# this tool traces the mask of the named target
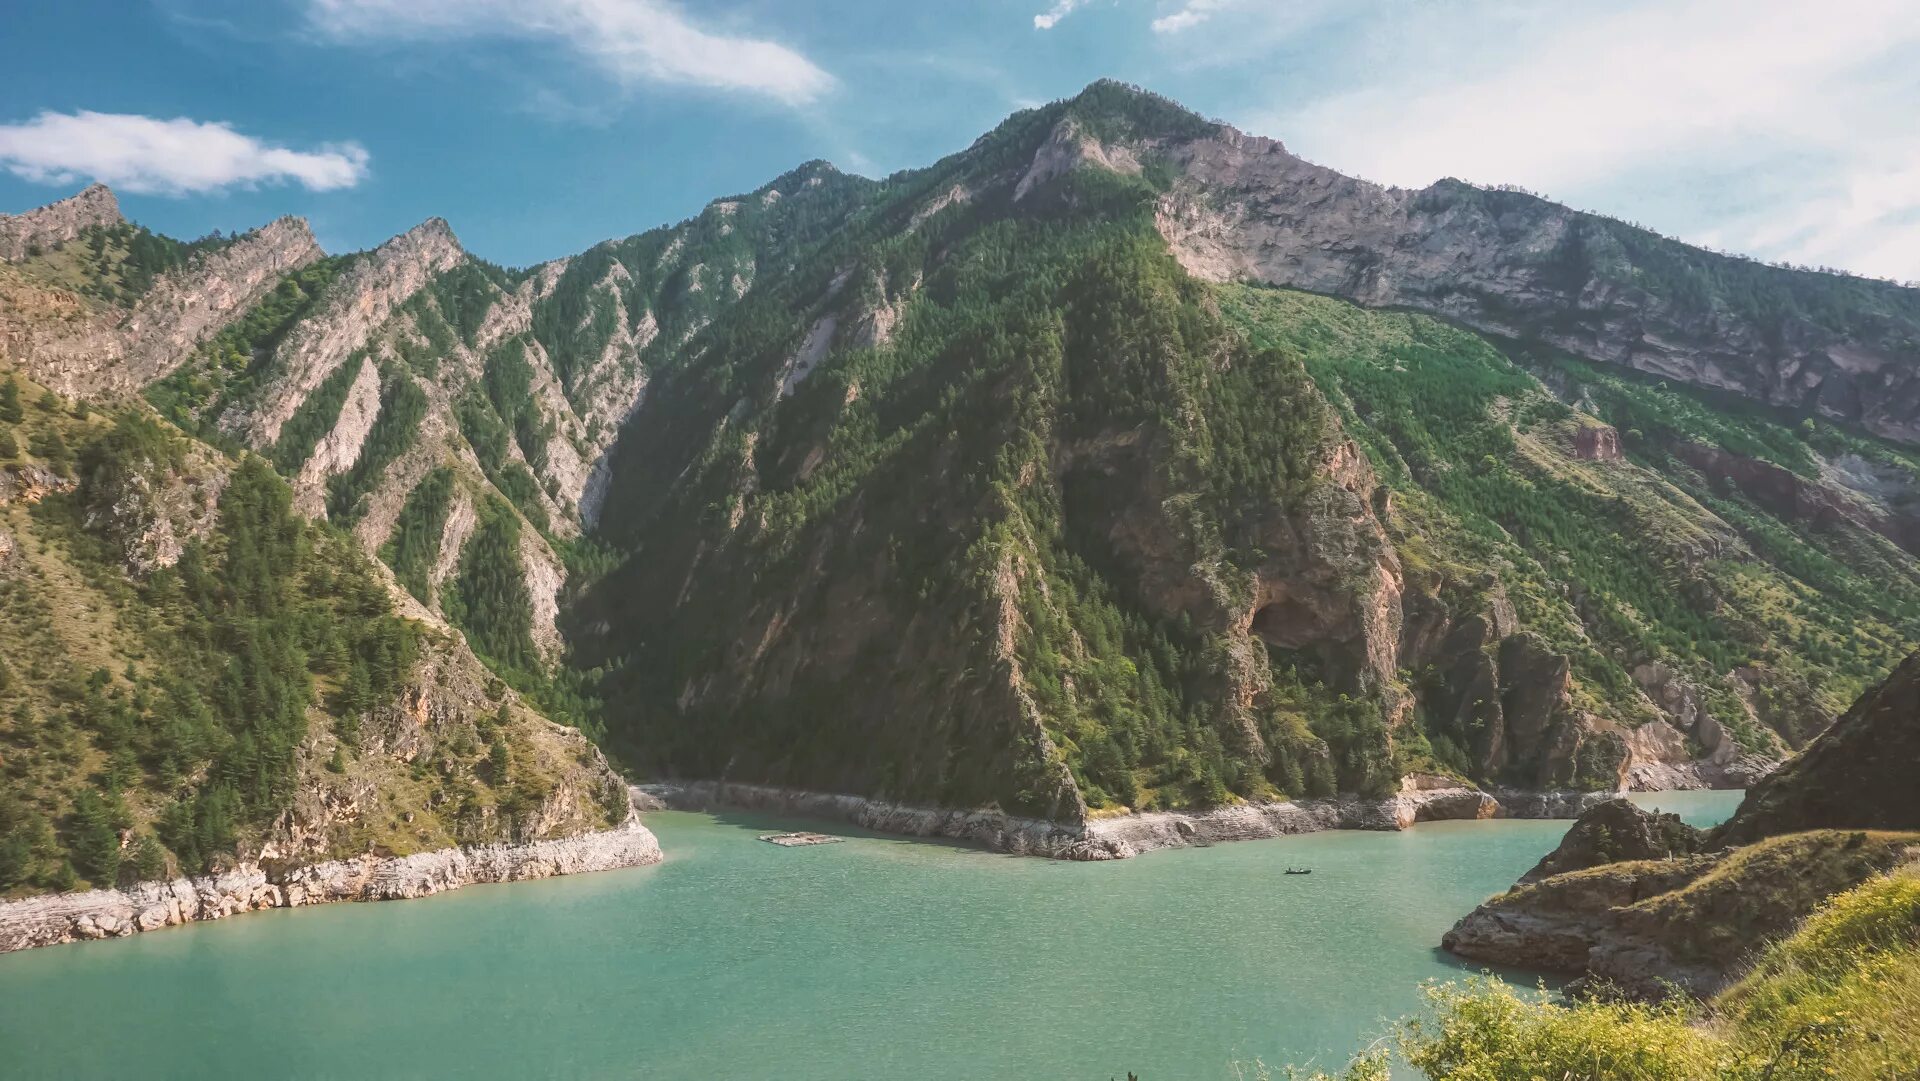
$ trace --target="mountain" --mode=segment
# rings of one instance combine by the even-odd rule
[[[123,222],[104,188],[0,222],[0,330],[10,367],[93,408],[151,416],[206,455],[269,463],[323,536],[352,535],[397,611],[481,662],[530,709],[589,733],[635,774],[760,784],[1042,819],[1070,833],[1116,813],[1487,786],[1527,791],[1745,783],[1806,742],[1920,642],[1914,370],[1920,306],[1912,289],[1724,257],[1523,195],[1446,182],[1410,193],[1343,177],[1137,89],[1102,81],[1072,99],[1023,112],[934,166],[868,181],[815,161],[685,220],[532,268],[500,268],[470,254],[437,218],[363,254],[326,255],[298,220],[180,243]]]
[[[49,210],[0,222],[0,236],[32,237],[0,272],[0,308],[15,371],[0,372],[0,811],[0,898],[57,891],[61,897],[0,903],[0,951],[80,938],[106,937],[240,911],[347,898],[414,896],[464,884],[657,861],[658,847],[633,817],[625,785],[582,732],[553,722],[484,667],[458,636],[437,625],[344,530],[297,514],[297,493],[263,455],[195,438],[124,395],[181,366],[183,348],[220,341],[269,312],[321,259],[303,224],[282,221],[256,233],[181,245],[122,222],[103,188]]]
[[[633,555],[579,605],[583,660],[610,667],[608,727],[645,771],[834,790],[1081,822],[1118,810],[1396,790],[1403,774],[1432,771],[1529,789],[1740,782],[1810,737],[1915,642],[1912,451],[1848,425],[1639,377],[1608,347],[1551,328],[1587,318],[1567,294],[1517,287],[1506,302],[1527,315],[1475,332],[1449,294],[1367,292],[1332,274],[1266,272],[1365,248],[1387,282],[1411,247],[1461,271],[1560,258],[1493,210],[1513,200],[1488,192],[1435,217],[1433,196],[1386,192],[1297,163],[1272,171],[1214,169],[1215,155],[1233,147],[1285,165],[1284,153],[1129,88],[1100,83],[1075,99],[1018,115],[956,156],[865,190],[832,236],[718,316],[674,363],[660,364],[615,456],[602,540]],[[1863,291],[1902,311],[1911,291],[1741,263],[1550,207],[1554,220],[1684,256],[1726,278],[1769,282],[1812,307]],[[1648,341],[1669,339],[1657,280],[1618,260],[1595,265],[1644,284],[1606,292],[1608,311],[1634,303]],[[1232,283],[1194,256],[1196,240],[1266,258]],[[1267,287],[1271,281],[1433,309],[1445,319]],[[1341,226],[1361,209],[1393,230]],[[1200,205],[1226,208],[1202,230],[1189,220]],[[1294,241],[1271,231],[1273,221],[1301,222]],[[1754,353],[1747,368],[1789,361]]]

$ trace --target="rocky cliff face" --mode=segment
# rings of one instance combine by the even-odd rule
[[[1346,297],[1366,305],[1414,307],[1501,335],[1536,338],[1584,357],[1861,424],[1889,438],[1920,442],[1920,292],[1884,283],[1765,267],[1707,253],[1521,193],[1478,189],[1451,179],[1417,191],[1383,188],[1299,159],[1276,141],[1222,128],[1201,138],[1167,140],[1155,146],[1181,173],[1158,207],[1158,228],[1188,271],[1209,281],[1249,280]],[[1861,297],[1845,324],[1799,313],[1819,307],[1811,298],[1839,293]],[[1708,291],[1703,283],[1718,274],[1767,299],[1759,304]]]
[[[288,336],[274,353],[272,376],[261,395],[247,410],[224,421],[228,429],[256,445],[271,444],[302,401],[355,350],[367,342],[405,300],[420,290],[434,275],[457,264],[465,256],[447,223],[436,217],[383,244],[357,262],[329,289],[327,302]]]
[[[101,887],[182,868],[195,873],[173,880],[0,905],[0,947],[116,935],[246,910],[331,900],[417,896],[473,881],[502,881],[657,860],[651,836],[634,824],[601,838],[632,815],[624,784],[581,731],[551,722],[489,671],[455,635],[393,618],[432,619],[341,534],[304,524],[287,509],[294,496],[257,458],[235,460],[134,410],[110,421],[10,374],[34,412],[20,422],[21,458],[0,470],[0,535],[6,539],[0,595],[9,615],[0,631],[0,714],[10,780],[0,798],[0,894],[66,890],[77,876]],[[193,655],[217,636],[213,665],[236,671],[273,652],[275,671],[220,690]],[[62,765],[78,750],[135,764],[103,798],[91,777]],[[207,778],[229,775],[218,757],[240,745],[257,794],[239,808],[230,790],[207,791]],[[217,629],[228,604],[255,612],[239,637]],[[293,607],[313,634],[294,647]],[[42,453],[56,444],[69,456],[41,464]],[[319,449],[336,458],[351,452],[342,442]],[[251,564],[236,552],[274,551]]]
[[[15,262],[26,258],[37,249],[50,249],[77,238],[89,227],[114,225],[123,221],[116,198],[108,187],[95,183],[76,194],[43,207],[17,215],[0,214],[0,261]]]
[[[284,218],[235,239],[228,245],[194,256],[186,265],[161,275],[130,310],[83,301],[69,293],[16,277],[0,280],[0,332],[9,360],[62,394],[76,397],[115,398],[136,392],[174,370],[200,344],[245,314],[288,274],[319,259],[322,253],[303,220]]]

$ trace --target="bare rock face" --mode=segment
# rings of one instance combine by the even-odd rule
[[[1618,460],[1623,457],[1618,432],[1612,426],[1601,424],[1581,425],[1574,433],[1573,455],[1577,460],[1606,461]]]
[[[326,482],[329,477],[352,469],[378,416],[380,405],[380,374],[371,358],[362,361],[334,426],[319,442],[293,482],[295,506],[304,515],[314,518],[326,517]]]
[[[1405,306],[1432,312],[1482,330],[1514,337],[1532,336],[1579,355],[1672,379],[1856,422],[1892,439],[1920,441],[1920,363],[1909,324],[1890,319],[1843,336],[1792,315],[1766,327],[1734,311],[1694,311],[1636,285],[1590,275],[1582,268],[1597,259],[1633,262],[1618,240],[1585,214],[1521,193],[1483,191],[1450,179],[1417,191],[1380,187],[1304,161],[1276,141],[1221,128],[1216,134],[1158,147],[1183,173],[1159,203],[1158,227],[1186,269],[1207,281],[1249,280],[1341,296],[1369,306]],[[1056,169],[1075,144],[1057,137],[1034,169]],[[1880,282],[1863,286],[1886,292],[1889,305],[1917,310],[1909,291]],[[1770,268],[1761,272],[1790,289],[1806,272]]]
[[[48,249],[77,238],[88,227],[117,225],[123,221],[114,193],[104,185],[95,183],[72,196],[19,215],[0,215],[0,261],[16,262],[28,257],[35,248]]]
[[[1025,198],[1033,189],[1086,163],[1113,171],[1132,174],[1141,172],[1141,163],[1129,147],[1104,144],[1083,131],[1074,119],[1068,117],[1057,124],[1049,137],[1038,149],[1029,168],[1016,185],[1013,196],[1016,202]]]
[[[1868,498],[1842,484],[1803,477],[1773,463],[1730,453],[1720,448],[1685,442],[1674,449],[1677,456],[1698,470],[1716,487],[1738,491],[1781,517],[1819,527],[1849,523],[1877,533],[1911,551],[1920,552],[1920,520],[1908,506],[1893,507]]]
[[[35,289],[21,282],[7,282],[0,298],[0,336],[8,353],[38,380],[69,397],[97,397],[130,394],[173,371],[200,344],[246,313],[288,274],[323,256],[304,221],[284,217],[160,277],[129,313],[92,306],[63,291]]]
[[[270,445],[278,436],[281,427],[320,383],[393,316],[397,308],[435,276],[459,263],[465,256],[449,226],[436,217],[377,247],[334,282],[322,309],[302,322],[280,347],[272,360],[275,374],[267,394],[245,416],[235,416],[230,429],[256,447]]]
[[[52,493],[72,490],[76,483],[71,477],[64,477],[44,467],[19,463],[11,463],[0,469],[0,505],[15,503],[32,504]]]
[[[155,462],[137,463],[125,470],[97,469],[82,479],[80,486],[86,524],[115,547],[129,572],[140,577],[177,562],[189,541],[208,535],[216,523],[219,498],[231,474],[228,460],[197,445],[188,451],[183,469],[160,469]]]
[[[169,374],[201,343],[243,314],[277,285],[281,278],[320,259],[324,254],[304,220],[285,216],[209,254],[190,267],[160,279],[119,329],[128,342],[125,369],[120,375],[130,391]]]

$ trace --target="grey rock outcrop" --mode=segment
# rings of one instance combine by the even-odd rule
[[[1382,187],[1303,160],[1276,141],[1221,127],[1212,135],[1158,146],[1181,174],[1158,205],[1158,227],[1188,271],[1208,281],[1247,280],[1337,295],[1370,306],[1407,306],[1441,315],[1483,331],[1537,340],[1591,359],[1861,424],[1888,438],[1920,442],[1920,297],[1911,289],[1874,281],[1859,282],[1889,314],[1841,333],[1783,310],[1769,325],[1727,307],[1694,308],[1638,284],[1636,255],[1615,234],[1625,227],[1516,191],[1490,191],[1448,179],[1417,191]],[[1770,287],[1791,295],[1814,279],[1812,272],[1749,266]],[[1733,258],[1692,250],[1690,258],[1734,264]],[[1621,274],[1590,274],[1596,264],[1629,268]],[[1682,246],[1635,231],[1644,244]]]
[[[26,258],[36,249],[49,249],[77,238],[88,227],[117,225],[123,221],[114,193],[104,185],[95,183],[72,196],[18,215],[0,214],[0,261],[16,262]]]
[[[69,397],[98,397],[131,394],[183,364],[197,346],[246,313],[286,276],[323,256],[304,220],[284,217],[160,276],[129,312],[83,304],[67,293],[15,284],[0,308],[0,343],[8,355],[43,383]]]
[[[333,283],[320,310],[302,322],[275,353],[270,391],[246,414],[223,422],[254,446],[267,446],[277,438],[281,427],[318,385],[393,316],[397,308],[438,274],[466,258],[447,222],[435,217],[390,240],[356,262]]]
[[[1518,880],[1523,884],[1567,872],[1624,860],[1666,859],[1696,854],[1704,846],[1704,834],[1682,822],[1678,815],[1645,810],[1624,799],[1614,799],[1597,805],[1583,813],[1554,850]]]
[[[276,286],[285,275],[321,259],[324,254],[303,218],[282,217],[204,256],[183,269],[160,278],[118,329],[127,342],[125,363],[114,373],[116,389],[132,391],[172,372],[198,345],[244,314]]]

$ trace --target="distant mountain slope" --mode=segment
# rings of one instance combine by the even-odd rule
[[[1579,212],[1521,192],[1488,190],[1447,179],[1417,191],[1382,188],[1301,160],[1277,142],[1222,128],[1202,135],[1149,139],[1129,152],[1162,154],[1176,179],[1155,207],[1157,224],[1183,265],[1204,280],[1250,280],[1343,296],[1370,306],[1411,306],[1501,335],[1529,338],[1599,361],[1864,426],[1889,438],[1920,442],[1920,290],[1869,279],[1779,268],[1704,251],[1614,220]]]

